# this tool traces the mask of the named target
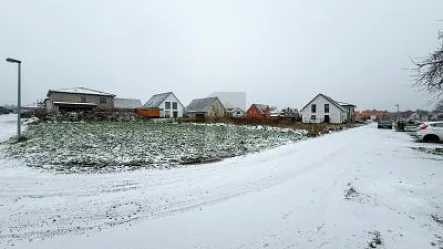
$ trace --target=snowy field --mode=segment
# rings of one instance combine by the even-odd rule
[[[366,126],[286,145],[246,156],[227,159],[216,163],[164,170],[152,169],[106,174],[58,174],[24,166],[15,160],[0,160],[0,248],[119,248],[199,248],[241,249],[272,248],[353,248],[399,248],[443,248],[443,157],[411,149],[420,145],[413,142],[406,134]],[[0,116],[0,136],[5,139],[16,130],[11,117]]]
[[[137,168],[165,168],[176,167],[185,164],[219,160],[225,158],[238,156],[261,151],[267,149],[306,138],[305,132],[300,131],[260,126],[210,125],[154,123],[138,122],[100,122],[84,123],[78,122],[76,123],[42,123],[34,125],[29,125],[25,135],[29,139],[21,143],[13,143],[8,149],[5,154],[13,158],[22,159],[24,164],[29,166],[55,170],[63,172],[112,172]]]

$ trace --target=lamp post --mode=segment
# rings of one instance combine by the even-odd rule
[[[17,108],[17,112],[18,116],[17,123],[17,130],[18,140],[20,140],[21,136],[21,61],[16,59],[11,58],[7,58],[6,61],[10,63],[17,63],[18,65],[18,89]]]

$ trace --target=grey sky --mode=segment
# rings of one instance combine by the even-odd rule
[[[443,1],[439,0],[325,0],[321,1],[305,0],[272,1],[266,0],[231,0],[211,1],[205,0],[135,1],[113,0],[91,1],[29,0],[25,1],[2,1],[0,12],[0,88],[0,103],[16,103],[16,71],[14,65],[4,62],[4,58],[13,57],[23,60],[23,100],[25,104],[44,97],[48,89],[54,89],[81,86],[114,93],[122,97],[140,98],[144,103],[152,94],[173,90],[186,106],[192,98],[205,97],[216,91],[247,91],[247,104],[252,102],[300,108],[320,91],[338,100],[355,103],[359,109],[373,108],[392,110],[397,102],[402,109],[430,108],[426,104],[432,98],[409,87],[411,73],[404,68],[411,68],[410,58],[423,56],[434,50],[438,44],[437,33],[443,26]]]

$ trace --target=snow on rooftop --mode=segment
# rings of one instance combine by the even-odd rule
[[[48,92],[58,92],[67,93],[86,94],[99,95],[116,96],[113,94],[104,92],[92,89],[81,87],[76,87],[72,88],[67,88],[55,90],[51,90]]]

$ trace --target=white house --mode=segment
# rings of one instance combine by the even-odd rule
[[[173,92],[165,92],[167,93],[162,93],[154,95],[144,104],[142,108],[159,108],[160,110],[160,117],[164,118],[175,117],[173,118],[178,118],[183,117],[184,111],[185,113],[185,108],[184,106],[175,95]]]
[[[299,111],[302,116],[302,123],[330,123],[339,124],[347,122],[352,122],[352,118],[350,119],[351,114],[346,107],[341,105],[336,101],[330,97],[323,94],[319,94],[314,98],[306,105]],[[353,104],[352,107],[356,107]],[[349,103],[345,105],[350,105]]]
[[[246,116],[246,112],[240,108],[238,107],[229,107],[231,108],[226,108],[228,115],[228,116],[233,117],[239,118],[244,117]]]

